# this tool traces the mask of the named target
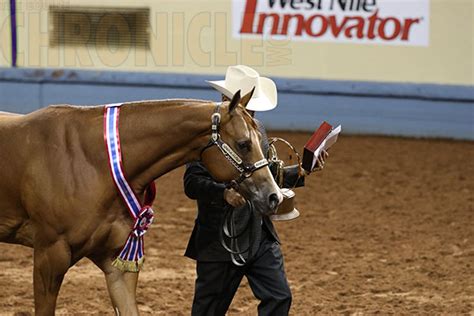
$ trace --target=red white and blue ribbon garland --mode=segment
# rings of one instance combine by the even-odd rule
[[[108,156],[109,165],[112,177],[117,188],[129,211],[130,215],[134,219],[134,224],[126,242],[119,254],[112,264],[123,271],[139,272],[144,260],[144,244],[143,235],[146,233],[154,218],[154,213],[151,206],[155,196],[155,192],[154,181],[149,185],[146,191],[144,204],[143,207],[126,179],[123,167],[118,126],[119,122],[120,104],[110,104],[105,107],[104,112],[104,138],[106,145]]]

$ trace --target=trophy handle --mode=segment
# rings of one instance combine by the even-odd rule
[[[278,164],[278,173],[277,173],[279,181],[279,186],[282,187],[283,181],[283,172],[284,162],[278,158],[278,154],[276,148],[274,144],[279,141],[287,145],[290,150],[295,154],[297,160],[298,168],[298,178],[294,185],[292,189],[296,186],[296,184],[301,177],[305,175],[305,171],[302,167],[301,158],[298,152],[292,144],[286,140],[282,138],[278,137],[269,138],[269,157],[271,161]]]

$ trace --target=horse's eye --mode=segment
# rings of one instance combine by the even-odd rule
[[[242,142],[237,142],[237,146],[239,151],[246,152],[250,151],[251,145],[250,141],[240,141]]]

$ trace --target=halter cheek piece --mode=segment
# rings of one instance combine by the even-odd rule
[[[253,164],[245,163],[240,157],[227,143],[223,142],[220,136],[219,131],[220,124],[221,120],[221,116],[219,112],[221,103],[217,103],[215,110],[211,117],[211,129],[212,131],[211,138],[208,143],[201,152],[201,155],[207,149],[215,145],[220,149],[226,159],[237,169],[240,174],[236,181],[238,185],[239,184],[246,179],[252,176],[254,172],[268,165],[268,160],[264,158],[264,159],[258,161]]]

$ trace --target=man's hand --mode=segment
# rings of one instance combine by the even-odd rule
[[[224,200],[229,204],[234,207],[239,207],[243,206],[246,202],[246,201],[243,196],[234,189],[232,188],[228,188],[224,190]]]
[[[329,155],[327,151],[323,150],[318,157],[315,166],[312,171],[319,171],[323,169],[325,164],[325,161]]]

